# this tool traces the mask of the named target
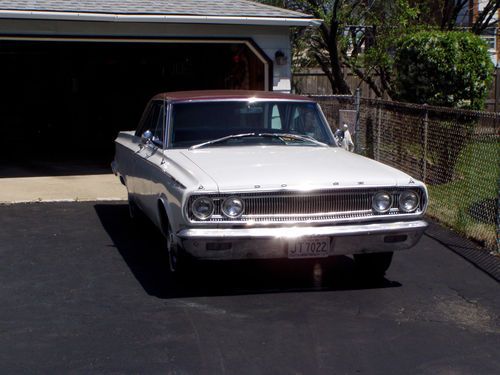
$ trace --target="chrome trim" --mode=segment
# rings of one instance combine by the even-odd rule
[[[183,100],[172,99],[169,100],[174,104],[198,103],[219,102],[225,102],[229,101],[236,102],[282,102],[307,103],[309,104],[314,103],[318,104],[313,100],[307,99],[307,97],[303,99],[274,98],[258,98],[254,97],[240,98],[233,98],[227,97],[229,98],[220,98],[214,99],[202,98],[182,99]]]
[[[169,127],[170,129],[169,123],[170,125],[170,111],[171,107],[169,103],[164,99],[163,100],[163,106],[164,110],[163,119],[163,151],[165,151],[168,147],[168,145],[170,140]]]
[[[224,228],[226,229],[216,228],[211,229],[203,228],[196,228],[184,229],[178,232],[177,236],[182,239],[198,239],[202,240],[207,239],[223,240],[240,239],[251,239],[290,238],[295,238],[311,236],[350,236],[380,234],[391,234],[401,232],[406,232],[423,231],[428,227],[428,223],[423,220],[410,221],[387,223],[377,223],[357,225],[333,226],[297,227],[259,228]]]
[[[234,190],[221,190],[218,192],[203,192],[193,191],[190,197],[204,195],[208,194],[217,195],[217,197],[242,196],[246,196],[254,198],[268,198],[273,196],[284,197],[294,197],[298,195],[308,196],[313,195],[322,195],[326,196],[332,193],[336,193],[348,191],[351,193],[356,193],[370,191],[374,193],[384,190],[421,190],[423,194],[425,191],[423,186],[409,186],[403,185],[399,186],[390,186],[386,185],[382,186],[376,185],[365,185],[361,186],[357,185],[348,185],[344,186],[340,186],[309,189],[283,188],[278,190],[274,189],[266,189],[254,188]]]
[[[409,189],[426,191],[423,185],[363,185],[361,186],[357,184],[351,185],[337,185],[332,182],[332,185],[328,185],[320,188],[315,187],[313,188],[307,187],[303,189],[295,187],[283,187],[278,190],[276,189],[249,188],[226,190],[222,188],[215,192],[213,191],[209,193],[217,193],[221,195],[227,195],[256,194],[254,195],[260,194],[264,196],[268,194],[275,194],[273,193],[281,194],[288,193],[292,195],[296,193],[299,194],[327,192],[340,190],[355,189],[371,189],[375,190],[392,189]],[[193,191],[192,194],[194,195],[201,194],[198,191]]]
[[[330,147],[339,147],[335,139],[334,133],[332,130],[331,126],[328,121],[319,103],[317,103],[317,108],[319,112],[320,116],[329,138],[332,144]]]
[[[168,111],[168,115],[166,127],[167,140],[165,149],[170,149],[172,148],[171,143],[172,145],[172,126],[171,126],[173,111],[173,106],[171,101],[167,101]]]
[[[220,216],[211,216],[217,220],[195,221],[189,221],[191,225],[198,227],[216,227],[225,228],[237,226],[242,227],[276,227],[282,225],[291,225],[304,226],[312,224],[319,225],[337,225],[357,223],[363,223],[376,221],[379,222],[385,222],[397,220],[414,219],[422,218],[424,216],[423,212],[418,214],[395,214],[376,215],[364,217],[355,217],[334,219],[316,220],[296,220],[296,218],[291,218],[287,220],[248,220],[244,221],[240,220],[236,220],[230,221],[226,219],[220,220]]]
[[[341,216],[347,216],[359,214],[363,215],[364,214],[368,215],[373,212],[370,210],[366,210],[362,211],[350,211],[330,213],[326,212],[322,213],[302,214],[275,214],[249,215],[246,216],[251,219],[254,218],[272,218],[276,217],[285,218],[295,218],[320,217],[336,215]]]
[[[313,222],[326,224],[331,223],[344,223],[358,221],[388,220],[422,217],[425,211],[426,195],[425,189],[412,186],[412,190],[421,196],[420,206],[413,213],[406,213],[397,206],[401,192],[406,190],[402,187],[386,187],[382,190],[391,195],[392,201],[390,209],[384,213],[375,212],[372,208],[373,196],[382,189],[368,187],[323,189],[314,191],[283,191],[262,192],[254,190],[244,193],[219,194],[221,193],[209,194],[205,192],[199,194],[195,193],[186,198],[185,212],[187,220],[194,225],[201,223],[193,217],[190,210],[193,201],[199,196],[209,196],[214,201],[215,209],[212,217],[202,223],[242,225],[293,224]],[[228,218],[224,216],[221,210],[221,204],[228,196],[237,196],[245,203],[245,213],[238,219]]]

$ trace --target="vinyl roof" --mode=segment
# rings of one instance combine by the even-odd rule
[[[162,93],[155,96],[153,99],[158,100],[185,101],[200,101],[223,100],[229,100],[233,99],[238,100],[252,99],[287,100],[309,101],[314,102],[314,100],[308,97],[291,94],[266,91],[229,90],[202,90],[200,91],[183,91]]]
[[[315,20],[311,16],[297,12],[270,6],[252,1],[244,0],[0,0],[0,18],[10,18],[9,13],[14,18],[39,18],[43,14],[54,17],[77,13],[82,20],[86,20],[86,16],[94,15],[97,21],[100,15],[115,15],[115,20],[126,20],[126,17],[139,16],[146,18],[150,16],[165,16],[163,22],[173,22],[170,17],[194,17],[214,19],[229,18],[235,21],[248,18],[257,20],[273,19],[279,21],[288,20],[298,22],[311,21]]]

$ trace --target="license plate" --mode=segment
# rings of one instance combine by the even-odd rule
[[[316,237],[314,238],[302,239],[294,241],[289,244],[288,251],[288,258],[319,258],[328,257],[331,244],[331,237]]]

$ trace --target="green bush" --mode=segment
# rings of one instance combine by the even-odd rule
[[[395,57],[397,99],[408,102],[469,109],[483,109],[490,87],[494,68],[486,44],[480,37],[468,32],[421,31],[410,35],[402,37],[399,41]]]

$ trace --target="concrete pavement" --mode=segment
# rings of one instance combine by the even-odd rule
[[[86,175],[69,175],[26,177],[0,178],[0,204],[4,203],[41,202],[70,201],[123,200],[127,198],[126,188],[120,183],[118,178],[111,173],[106,174]]]

